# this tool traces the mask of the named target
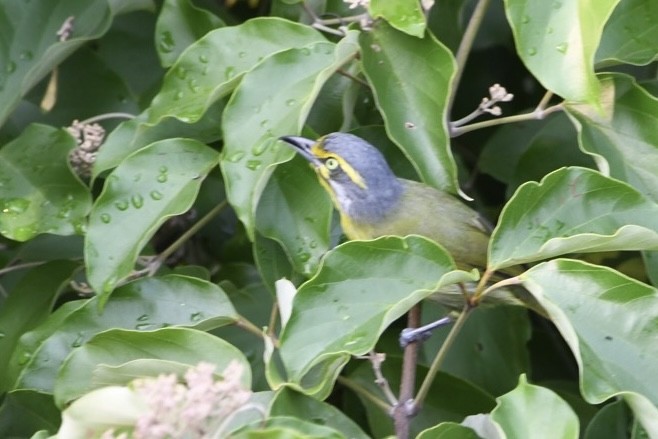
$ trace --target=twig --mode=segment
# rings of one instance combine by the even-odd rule
[[[308,5],[306,1],[302,1],[302,6],[306,13],[310,16],[313,21],[311,24],[312,27],[331,34],[339,36],[345,36],[345,31],[341,28],[348,23],[364,21],[370,18],[368,14],[360,14],[352,16],[332,18],[333,19],[323,19],[318,16],[312,8]],[[340,25],[339,29],[330,28],[333,25]]]
[[[430,387],[436,376],[446,356],[446,355],[456,338],[473,308],[470,304],[466,303],[462,311],[456,320],[440,349],[433,361],[424,379],[413,403],[413,409],[418,410],[422,405],[430,389]]]
[[[545,109],[539,110],[536,109],[529,113],[505,117],[494,119],[454,128],[450,130],[450,136],[455,137],[476,130],[503,124],[534,120],[540,120],[544,118],[548,115],[554,112],[563,110],[563,104],[562,103],[551,106]]]
[[[277,305],[277,304],[276,300],[273,304],[270,316],[269,325],[268,324],[267,334],[274,339],[275,333],[275,327],[279,314],[279,309]]]
[[[415,414],[413,410],[413,396],[415,387],[415,383],[418,349],[418,343],[411,343],[404,348],[403,363],[402,367],[401,380],[398,404],[393,408],[393,416],[395,427],[396,437],[399,439],[408,439],[409,435],[409,418]],[[421,318],[421,308],[419,303],[409,310],[407,328],[416,328],[420,326]]]
[[[398,401],[391,389],[389,385],[388,380],[383,376],[381,368],[382,363],[385,361],[386,355],[382,353],[378,353],[374,351],[371,351],[366,358],[371,362],[373,371],[375,375],[375,382],[381,389],[386,397],[388,401],[392,406],[396,406],[398,403]]]
[[[389,405],[385,402],[359,384],[352,380],[343,376],[338,376],[336,380],[346,387],[350,389],[356,393],[360,396],[368,400],[378,407],[384,412],[389,413],[393,407]]]
[[[27,268],[29,268],[40,265],[41,265],[47,262],[45,261],[38,261],[34,262],[30,262],[18,264],[7,267],[0,269],[0,276],[10,272]]]
[[[453,79],[452,87],[447,108],[447,114],[451,114],[452,109],[456,95],[463,73],[465,64],[471,49],[477,33],[485,14],[490,0],[479,0],[471,17],[465,31],[456,55],[457,69],[455,76]]]
[[[168,247],[150,261],[145,269],[136,271],[128,279],[134,279],[145,275],[150,276],[154,275],[163,263],[188,240],[209,222],[226,207],[228,201],[224,200],[212,209],[198,221],[194,224],[175,241]]]
[[[363,80],[342,69],[339,69],[335,72],[354,81],[364,86],[369,89],[370,89],[370,84]]]

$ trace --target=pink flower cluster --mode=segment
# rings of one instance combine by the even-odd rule
[[[115,431],[107,431],[100,439],[123,439],[129,437],[136,439],[203,439],[214,437],[217,431],[222,429],[224,423],[229,420],[234,413],[246,405],[251,395],[250,391],[242,388],[240,379],[244,368],[236,361],[232,361],[223,372],[223,379],[215,381],[213,374],[215,370],[215,365],[203,362],[187,371],[184,378],[184,383],[179,383],[176,374],[161,375],[156,378],[147,378],[135,380],[132,385],[136,393],[145,403],[148,408],[146,412],[139,417],[131,437],[125,433],[115,435]]]

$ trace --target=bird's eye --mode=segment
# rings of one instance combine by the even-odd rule
[[[338,160],[334,158],[327,158],[324,164],[326,168],[331,171],[335,170],[340,167]]]

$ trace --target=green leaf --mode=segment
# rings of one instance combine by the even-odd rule
[[[156,122],[163,117],[170,116],[189,123],[197,121],[212,104],[233,90],[244,74],[269,55],[293,47],[301,47],[315,42],[326,41],[322,35],[311,27],[276,18],[265,17],[250,20],[239,26],[221,28],[211,32],[186,49],[166,75],[162,88],[153,101],[149,110],[149,122]]]
[[[528,69],[545,88],[569,101],[584,102],[594,106],[599,105],[600,86],[594,72],[594,56],[605,24],[619,0],[599,0],[594,8],[588,0],[555,1],[505,0],[507,18],[511,25],[518,54]]]
[[[8,238],[20,241],[26,241],[41,233],[51,233],[65,235],[83,232],[85,218],[91,206],[91,197],[88,190],[70,170],[68,162],[68,154],[75,146],[75,141],[66,131],[43,125],[30,125],[20,136],[0,149],[0,233]]]
[[[57,370],[52,364],[59,365],[73,349],[81,346],[97,333],[113,328],[152,330],[168,326],[187,326],[206,330],[234,322],[238,317],[223,291],[215,285],[198,279],[172,275],[159,278],[145,278],[127,284],[117,289],[105,305],[103,312],[99,314],[99,297],[88,300],[82,304],[70,302],[76,306],[65,314],[55,314],[42,325],[22,338],[10,361],[10,367],[15,389],[26,388],[52,392]]]
[[[315,174],[303,158],[297,157],[290,162],[278,166],[272,176],[259,201],[256,217],[256,229],[265,236],[275,240],[282,245],[297,271],[309,276],[316,271],[320,259],[329,248],[329,235],[333,208],[331,202],[324,189],[318,182]]]
[[[228,199],[253,241],[254,217],[257,203],[267,180],[273,171],[272,165],[289,160],[295,153],[277,140],[278,136],[299,133],[321,87],[333,73],[356,55],[358,48],[355,41],[357,32],[352,31],[336,45],[326,42],[318,42],[303,48],[290,49],[270,56],[245,75],[243,80],[232,96],[224,112],[222,123],[225,139],[225,144],[222,156],[221,167],[225,181]]]
[[[166,0],[162,6],[156,25],[156,35],[158,55],[164,68],[171,66],[185,49],[210,31],[225,24],[218,17],[206,10],[197,7],[189,0]]]
[[[579,142],[583,150],[593,156],[602,172],[620,180],[625,181],[658,202],[658,162],[655,158],[658,153],[658,135],[653,128],[658,122],[658,99],[647,92],[630,77],[619,74],[607,74],[600,77],[602,86],[600,100],[604,103],[603,114],[599,114],[594,107],[584,104],[570,104],[566,106],[567,112],[576,126],[579,134]]]
[[[612,250],[658,250],[658,205],[648,200],[640,193],[625,183],[606,177],[595,171],[582,168],[564,168],[547,175],[540,183],[528,182],[520,187],[504,208],[496,228],[493,232],[489,248],[489,267],[496,269],[528,262],[543,260],[557,255],[575,252],[594,252]]]
[[[419,236],[410,236],[405,238],[385,237],[371,241],[352,241],[339,246],[328,253],[315,277],[301,286],[294,300],[292,314],[280,338],[280,353],[287,372],[289,381],[303,387],[306,393],[326,395],[332,384],[333,376],[348,359],[350,355],[361,355],[372,349],[380,335],[390,323],[401,316],[417,303],[442,286],[474,279],[467,273],[455,270],[454,263],[446,252],[431,241]],[[313,374],[307,374],[315,367]]]
[[[488,139],[478,161],[479,169],[508,185],[506,193],[510,196],[519,185],[530,180],[539,180],[548,173],[563,166],[573,166],[594,167],[594,163],[591,157],[579,150],[574,126],[564,113],[558,113],[544,120],[521,123],[507,124],[496,130],[494,134]]]
[[[183,213],[191,207],[205,175],[216,165],[218,156],[216,152],[205,145],[191,139],[166,139],[152,144],[138,151],[125,160],[108,176],[103,191],[92,207],[85,244],[85,257],[89,284],[105,300],[120,280],[130,273],[140,252],[162,223],[169,217]]]
[[[45,394],[32,391],[18,390],[6,394],[0,409],[0,437],[7,438],[11,438],[28,437],[36,431],[43,429],[51,431],[57,430],[61,418],[61,414],[55,405],[52,396]]]
[[[658,16],[658,3],[644,0],[625,0],[620,2],[611,15],[604,29],[599,48],[596,54],[596,61],[601,64],[616,63],[626,63],[638,65],[645,65],[658,58],[658,24],[652,18]]]
[[[422,431],[415,439],[479,439],[480,437],[471,429],[465,426],[451,422],[446,422]]]
[[[521,375],[518,386],[514,390],[496,399],[498,404],[491,414],[491,418],[500,428],[507,439],[545,438],[577,439],[579,435],[579,424],[577,416],[565,401],[556,394],[550,390],[539,386],[528,384],[525,375]]]
[[[124,0],[92,0],[81,2],[74,0],[67,0],[55,2],[15,2],[11,0],[3,0],[0,4],[0,61],[2,68],[0,75],[0,126],[3,124],[25,94],[63,60],[83,44],[104,34],[110,26],[115,15],[126,11],[150,8],[154,4],[149,0],[128,1]],[[57,33],[69,16],[74,18],[72,32],[67,41],[60,42]],[[35,32],[35,23],[38,23],[39,32]]]
[[[345,437],[354,439],[359,438],[364,439],[368,437],[357,424],[334,406],[329,404],[293,391],[287,388],[282,388],[275,396],[270,405],[269,416],[291,416],[302,419],[312,419],[314,423],[330,427],[342,433]]]
[[[378,23],[372,31],[362,33],[360,40],[363,69],[373,89],[378,107],[384,118],[388,135],[403,151],[412,163],[423,181],[432,186],[455,193],[457,189],[456,165],[450,151],[447,127],[447,104],[456,65],[450,51],[430,34],[421,39],[404,34],[383,23]]]
[[[317,424],[311,421],[296,417],[274,417],[255,422],[250,426],[240,430],[231,434],[231,438],[238,439],[257,439],[261,438],[276,439],[346,439],[346,437],[333,428]]]
[[[147,122],[148,111],[141,114],[135,118],[122,123],[109,134],[99,151],[92,168],[92,177],[96,178],[104,172],[112,169],[119,165],[129,155],[146,146],[157,141],[175,137],[179,137],[197,140],[204,143],[211,143],[221,138],[221,128],[217,122],[221,117],[224,106],[224,101],[218,101],[209,108],[197,122],[190,124],[182,122],[174,118],[166,118],[154,123]]]
[[[652,383],[654,371],[658,369],[658,346],[655,342],[658,333],[655,323],[658,318],[658,290],[619,273],[609,268],[572,260],[559,259],[537,265],[521,276],[524,285],[542,305],[572,351],[580,370],[581,391],[585,399],[592,404],[598,404],[614,396],[622,396],[651,437],[658,437],[658,388],[647,383]]]
[[[419,38],[423,37],[426,26],[425,17],[418,1],[414,0],[398,0],[394,1],[386,0],[373,0],[369,2],[368,7],[370,14],[373,18],[383,18],[394,28],[405,33]]]
[[[585,431],[584,439],[616,439],[627,435],[627,431],[630,420],[629,412],[625,403],[622,399],[606,405],[599,410],[588,425]]]
[[[94,373],[98,365],[118,366],[139,359],[154,359],[167,360],[185,365],[193,366],[203,361],[216,365],[218,374],[225,369],[231,361],[238,361],[244,369],[241,379],[242,387],[251,388],[251,372],[246,358],[238,349],[220,338],[204,332],[187,328],[163,328],[153,331],[143,332],[120,329],[113,329],[96,335],[82,346],[71,353],[61,367],[55,385],[55,402],[61,408],[74,399],[92,390],[110,384],[98,381]]]
[[[50,313],[57,296],[68,283],[80,264],[72,261],[53,261],[29,270],[11,291],[0,307],[0,366],[0,392],[6,391],[11,384],[7,375],[7,364],[21,335],[41,323]]]
[[[530,362],[527,345],[531,336],[531,327],[527,309],[516,306],[505,306],[485,307],[481,306],[473,311],[448,352],[442,366],[442,370],[477,386],[493,395],[500,395],[514,388],[518,382],[518,375],[530,371]],[[429,366],[429,361],[437,354],[451,327],[437,329],[432,337],[420,346],[421,362]],[[446,311],[442,308],[436,313],[436,305],[427,300],[423,305],[423,323],[429,323],[444,316]]]

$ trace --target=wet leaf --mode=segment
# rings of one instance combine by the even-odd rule
[[[8,238],[19,241],[26,241],[41,233],[51,233],[63,235],[80,234],[85,230],[84,220],[91,207],[91,197],[89,191],[72,172],[68,163],[68,154],[76,145],[74,140],[66,131],[43,125],[32,124],[20,136],[0,149],[0,233]]]
[[[106,299],[120,280],[130,273],[140,252],[162,223],[169,217],[183,213],[190,208],[207,173],[217,164],[218,154],[205,145],[191,139],[166,139],[152,144],[138,151],[125,160],[107,177],[103,191],[94,204],[90,215],[89,228],[85,243],[85,258],[89,283],[96,292]]]

